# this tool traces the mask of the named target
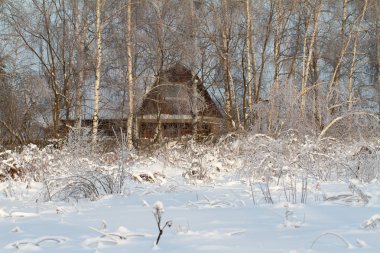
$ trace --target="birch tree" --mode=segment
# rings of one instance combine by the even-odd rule
[[[96,43],[97,41],[96,60],[95,78],[94,89],[94,110],[93,114],[92,137],[92,142],[95,143],[97,142],[98,129],[99,119],[99,111],[100,89],[100,83],[102,60],[102,41],[101,37],[102,29],[101,15],[102,13],[103,1],[101,0],[96,0]]]
[[[128,90],[129,106],[129,110],[127,126],[127,145],[129,150],[132,150],[133,146],[133,131],[134,109],[134,104],[135,106],[134,97],[134,90],[135,90],[133,78],[133,67],[132,44],[132,0],[128,0],[127,7],[127,21],[126,25],[127,29],[127,60],[128,74],[127,72],[128,80]]]
[[[316,1],[311,15],[309,16],[313,19],[313,24],[310,38],[308,41],[308,28],[310,20],[307,21],[307,25],[305,29],[304,41],[303,50],[302,67],[301,100],[301,117],[304,118],[305,114],[307,97],[309,89],[307,86],[309,78],[310,67],[312,63],[314,46],[316,39],[318,24],[321,12],[322,2],[320,1]]]
[[[223,19],[222,26],[222,51],[221,55],[223,63],[223,71],[224,85],[225,107],[225,112],[228,122],[229,126],[235,128],[235,124],[232,115],[232,96],[230,80],[230,76],[229,47],[229,40],[228,21],[227,12],[228,8],[227,4],[227,0],[222,0],[222,21]]]
[[[352,58],[349,73],[348,94],[349,92],[348,99],[348,110],[351,111],[353,106],[354,100],[354,89],[353,85],[354,73],[356,66],[357,62],[357,53],[358,47],[359,37],[361,26],[362,23],[366,13],[368,4],[368,0],[364,0],[364,5],[361,13],[359,19],[358,24],[354,32],[354,36]]]
[[[245,7],[246,21],[246,46],[245,51],[246,65],[247,71],[246,69],[247,76],[246,80],[247,94],[247,99],[244,98],[244,101],[247,101],[248,107],[248,119],[249,117],[251,124],[252,122],[253,113],[252,94],[252,80],[253,82],[251,66],[252,64],[255,68],[255,64],[250,63],[253,62],[251,61],[255,62],[255,59],[251,58],[251,54],[254,50],[250,47],[252,47],[252,19],[251,6],[251,2],[250,0],[246,0],[245,2],[246,8]],[[244,109],[244,127],[246,127],[247,118],[247,114]]]

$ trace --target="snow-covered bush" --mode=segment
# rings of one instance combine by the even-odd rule
[[[233,153],[229,152],[224,152],[225,145],[221,144],[211,144],[197,143],[192,140],[185,143],[173,141],[155,151],[156,152],[152,155],[163,162],[164,166],[171,166],[182,170],[183,177],[190,182],[199,181],[210,182],[217,178],[220,173],[233,170],[233,166],[237,160]]]
[[[80,134],[74,132],[70,133],[59,150],[52,145],[41,148],[31,144],[18,151],[5,151],[0,153],[0,180],[12,179],[9,173],[10,169],[20,169],[20,174],[14,174],[13,179],[27,181],[32,180],[45,183],[46,199],[71,197],[80,198],[84,197],[95,199],[105,194],[121,193],[128,178],[141,183],[161,184],[171,179],[165,175],[165,167],[177,168],[187,183],[212,183],[220,179],[236,177],[246,183],[250,190],[254,202],[274,203],[271,190],[281,191],[283,199],[291,203],[306,202],[310,193],[319,194],[314,186],[326,181],[342,180],[348,182],[352,179],[362,183],[380,179],[380,142],[376,140],[346,141],[330,138],[317,139],[317,137],[300,135],[296,130],[289,130],[280,134],[276,138],[266,135],[249,132],[231,133],[222,137],[216,142],[210,144],[198,143],[192,140],[185,142],[171,141],[152,152],[127,152],[124,135],[117,139],[113,152],[104,153],[98,147],[91,144],[90,135],[85,131]]]
[[[95,199],[105,194],[120,193],[124,183],[124,179],[126,176],[120,168],[124,168],[126,159],[124,159],[119,147],[115,149],[115,153],[102,153],[97,146],[92,145],[90,136],[87,131],[76,132],[72,131],[68,135],[61,148],[57,148],[52,145],[40,148],[35,145],[31,144],[24,146],[20,152],[14,151],[3,152],[1,157],[0,168],[0,174],[9,175],[2,172],[12,169],[20,169],[20,176],[13,178],[25,181],[44,182],[45,196],[45,200],[60,199],[69,197],[78,198],[86,198]]]
[[[115,148],[115,153],[103,153],[95,146],[91,142],[91,135],[84,131],[79,134],[75,132],[71,132],[60,151],[61,157],[60,171],[51,171],[47,180],[47,197],[57,199],[76,198],[88,198],[93,200],[107,194],[120,193],[124,184],[124,168],[125,164],[124,154],[120,154],[124,149],[119,146]]]
[[[100,171],[94,170],[90,170],[88,171],[84,171],[80,174],[73,174],[73,175],[61,178],[49,180],[46,194],[51,194],[44,197],[51,200],[56,198],[57,200],[73,198],[71,199],[80,199],[84,198],[92,200],[95,200],[102,196],[115,193],[116,186],[114,178],[108,173]]]
[[[0,168],[2,172],[9,171],[9,167],[17,170],[20,172],[17,178],[13,177],[12,178],[26,181],[31,179],[35,181],[40,181],[42,180],[48,166],[54,162],[59,160],[58,150],[57,150],[50,145],[45,147],[41,149],[34,144],[30,144],[24,147],[20,152],[8,150],[9,151],[4,152],[2,163],[0,164]]]
[[[364,142],[345,142],[341,140],[329,138],[318,141],[316,137],[306,136],[300,136],[297,131],[289,130],[281,135],[277,138],[273,138],[266,135],[248,133],[244,135],[240,135],[237,139],[230,143],[233,148],[235,155],[239,160],[237,164],[242,166],[236,168],[240,177],[250,184],[252,195],[256,188],[256,192],[261,192],[265,202],[270,203],[268,189],[265,184],[282,187],[287,202],[295,203],[299,201],[305,203],[310,190],[309,183],[317,184],[324,181],[358,179],[363,182],[367,182],[374,179],[379,179],[380,161],[380,150],[378,142],[371,140]]]

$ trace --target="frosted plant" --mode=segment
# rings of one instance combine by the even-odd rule
[[[162,202],[160,201],[156,201],[153,206],[154,211],[153,212],[157,225],[159,232],[158,236],[156,240],[155,245],[158,245],[160,239],[162,235],[165,228],[168,227],[170,228],[172,225],[172,221],[170,220],[166,222],[164,226],[161,225],[162,219],[162,215],[164,212],[164,206]]]
[[[375,214],[369,219],[361,225],[362,228],[366,230],[373,230],[380,229],[380,216],[379,214]]]

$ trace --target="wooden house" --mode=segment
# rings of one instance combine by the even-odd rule
[[[204,87],[200,79],[196,76],[188,69],[182,65],[177,64],[157,77],[155,82],[152,87],[144,97],[141,107],[137,112],[137,138],[140,140],[158,140],[164,138],[176,138],[193,134],[195,126],[196,127],[198,136],[203,137],[211,135],[217,135],[221,132],[223,121],[223,117],[216,105]]]

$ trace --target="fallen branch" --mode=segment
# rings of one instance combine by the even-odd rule
[[[102,237],[106,237],[108,239],[112,240],[113,242],[118,243],[120,239],[121,240],[126,240],[130,237],[140,237],[144,236],[143,234],[129,233],[122,235],[123,234],[113,232],[111,233],[104,232],[98,229],[94,228],[90,226],[89,227],[90,229],[102,235]]]
[[[33,241],[17,241],[6,246],[5,248],[13,248],[20,249],[20,246],[30,245],[38,247],[40,247],[43,242],[52,241],[50,242],[62,243],[66,242],[68,239],[64,237],[42,237],[44,238],[39,238]]]
[[[368,112],[351,112],[344,115],[338,117],[331,121],[321,132],[318,138],[318,141],[321,141],[323,137],[330,128],[338,122],[350,116],[357,115],[363,115],[372,117],[379,122],[380,122],[380,118],[376,115]]]
[[[312,243],[310,247],[310,249],[312,249],[316,242],[321,238],[325,236],[331,235],[332,236],[339,239],[345,244],[347,249],[352,249],[356,248],[352,245],[344,238],[340,235],[336,233],[331,232],[328,232],[324,233],[318,236]]]

